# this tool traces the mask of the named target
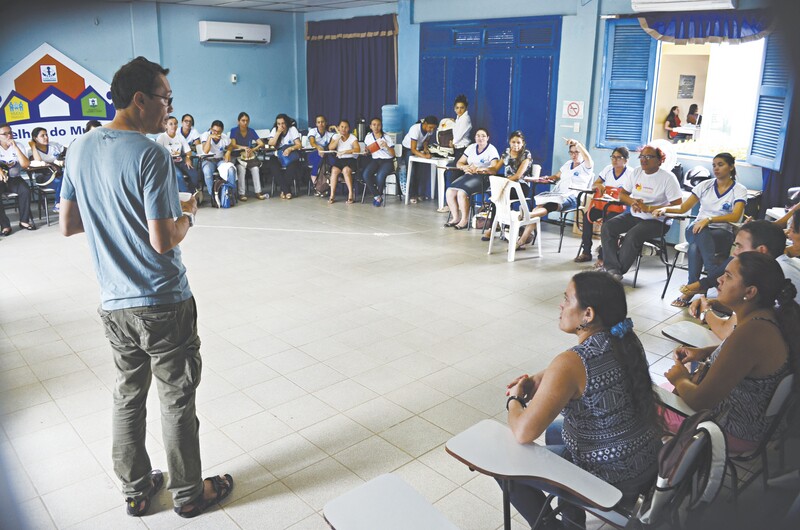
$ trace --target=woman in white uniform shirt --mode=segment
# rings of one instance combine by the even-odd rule
[[[567,139],[566,143],[571,160],[562,165],[558,172],[551,176],[541,177],[540,181],[547,183],[555,183],[554,187],[548,192],[541,193],[534,197],[536,205],[530,212],[531,218],[538,217],[544,217],[552,212],[572,209],[577,207],[577,196],[578,192],[571,188],[584,188],[588,186],[593,176],[593,161],[588,151],[581,143],[573,139]],[[528,242],[536,226],[535,224],[528,224],[517,242],[517,249],[521,250],[524,244]]]
[[[176,117],[170,116],[167,120],[166,131],[162,133],[157,137],[156,142],[165,147],[170,151],[175,169],[179,192],[194,192],[200,187],[198,174],[191,162],[191,148],[182,134],[178,134],[178,123]],[[198,203],[202,202],[202,198],[198,198]]]
[[[582,239],[581,248],[578,255],[573,261],[580,263],[591,261],[592,257],[592,240],[594,228],[594,223],[604,219],[609,219],[623,212],[626,207],[600,200],[605,194],[616,199],[619,195],[619,187],[630,171],[627,165],[630,153],[626,147],[622,146],[613,150],[610,156],[611,163],[602,170],[592,186],[595,190],[594,198],[589,209],[584,216],[582,231]],[[597,259],[602,260],[602,255]]]
[[[56,159],[63,153],[64,148],[61,144],[54,142],[50,142],[46,129],[42,127],[37,127],[32,130],[31,135],[32,139],[29,143],[29,157],[30,161],[44,162],[54,166]],[[60,193],[63,177],[63,169],[59,169],[50,186],[55,191],[55,203],[53,211],[57,213],[59,211],[60,199]],[[45,168],[45,171],[50,172],[51,168]]]
[[[435,116],[429,115],[419,122],[412,125],[402,142],[402,154],[400,162],[401,180],[405,181],[405,176],[409,166],[409,157],[412,156],[431,159],[431,155],[428,150],[428,140],[438,125],[438,120]],[[407,188],[410,203],[416,204],[419,196],[420,183],[423,179],[418,176],[410,184]]]
[[[335,194],[340,173],[344,176],[345,183],[348,189],[348,195],[347,204],[352,204],[354,201],[352,172],[356,169],[356,159],[360,150],[360,145],[355,135],[350,134],[350,125],[348,120],[340,120],[338,128],[338,133],[333,136],[329,145],[329,149],[336,151],[336,159],[331,170],[330,193],[329,204],[335,203]]]
[[[370,126],[371,132],[366,135],[364,141],[367,151],[371,153],[371,159],[363,171],[363,179],[369,192],[373,195],[373,206],[380,207],[382,203],[382,194],[387,176],[394,171],[394,160],[395,154],[394,145],[391,138],[385,135],[382,130],[382,120],[376,117],[371,120]]]
[[[302,167],[299,157],[299,152],[302,148],[301,141],[301,136],[295,125],[294,120],[285,114],[279,114],[276,118],[274,125],[267,138],[267,145],[276,149],[275,155],[268,159],[266,163],[267,170],[273,179],[277,179],[281,191],[280,198],[288,200],[292,199],[290,184],[292,180],[298,180],[302,172]]]
[[[179,130],[181,135],[186,141],[190,147],[194,147],[199,142],[200,134],[194,127],[194,117],[190,114],[184,114],[181,119],[181,126]]]
[[[459,161],[470,142],[470,134],[472,130],[472,126],[471,119],[467,110],[468,106],[467,98],[463,94],[456,97],[454,103],[454,111],[456,115],[455,124],[453,128],[453,139],[450,147],[454,147],[454,157],[455,161]]]
[[[308,140],[310,147],[316,150],[308,153],[308,161],[311,167],[311,179],[313,184],[316,184],[319,167],[325,155],[324,151],[328,150],[328,146],[334,134],[331,130],[328,130],[327,121],[324,115],[318,115],[315,119],[316,128],[311,128],[308,132]],[[316,192],[317,196],[321,196],[320,192]]]
[[[663,206],[676,206],[682,203],[682,192],[675,174],[660,168],[667,156],[658,148],[649,145],[642,148],[639,157],[641,167],[636,169],[625,179],[620,188],[620,201],[630,206],[630,210],[603,223],[601,234],[605,270],[619,279],[627,272],[636,259],[646,240],[660,237],[666,228],[664,221],[654,217],[653,212]],[[621,245],[617,244],[622,233],[626,235]]]
[[[730,153],[724,152],[715,156],[713,160],[713,170],[715,178],[703,181],[695,186],[690,196],[678,207],[656,209],[653,213],[658,217],[668,213],[682,214],[689,211],[699,202],[700,208],[696,220],[685,229],[686,241],[690,244],[687,251],[688,263],[688,285],[697,282],[704,267],[709,270],[713,268],[715,255],[720,252],[729,255],[734,239],[733,227],[730,223],[741,222],[747,199],[747,189],[735,181],[735,159]],[[688,307],[694,295],[700,293],[684,285],[681,289],[682,295],[671,303],[676,307]]]
[[[457,168],[464,173],[461,177],[457,178],[446,191],[446,200],[451,213],[450,219],[444,226],[461,230],[469,226],[469,214],[470,196],[483,190],[484,175],[496,174],[502,165],[502,161],[496,148],[490,144],[488,131],[484,128],[478,128],[475,132],[475,143],[468,146],[464,153],[458,161]]]

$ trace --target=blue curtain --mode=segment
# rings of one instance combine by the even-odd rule
[[[386,104],[395,104],[397,100],[397,27],[396,14],[328,21],[308,22],[306,28],[307,52],[307,80],[309,125],[313,126],[314,117],[323,113],[330,124],[342,119],[349,119],[352,129],[359,118],[368,119],[381,116],[381,107]]]
[[[639,17],[640,26],[655,39],[678,44],[697,44],[726,42],[733,43],[746,42],[762,38],[767,34],[772,21],[772,15],[768,10],[736,10],[654,13]]]

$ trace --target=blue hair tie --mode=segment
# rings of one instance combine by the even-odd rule
[[[612,327],[610,331],[612,335],[620,339],[633,330],[633,321],[629,318],[625,318],[624,320],[618,323]]]

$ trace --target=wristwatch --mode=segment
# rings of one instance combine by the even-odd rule
[[[700,312],[699,320],[703,323],[705,323],[706,319],[706,315],[709,311],[709,309],[707,309]]]
[[[524,400],[518,396],[511,396],[507,399],[506,408],[507,412],[509,409],[509,405],[511,401],[515,401],[519,402],[523,409],[527,408],[526,404]]]
[[[195,217],[193,213],[184,211],[183,213],[182,211],[182,216],[186,216],[189,220],[189,226],[193,228],[195,221]]]

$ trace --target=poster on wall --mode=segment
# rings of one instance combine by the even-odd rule
[[[693,99],[694,97],[696,75],[680,75],[679,80],[677,99]]]
[[[9,124],[16,140],[26,145],[31,140],[31,131],[37,127],[45,127],[51,140],[66,146],[83,133],[86,122],[93,119],[105,123],[113,118],[115,112],[111,102],[110,85],[48,44],[44,43],[0,76],[0,99],[3,116],[1,120]]]

